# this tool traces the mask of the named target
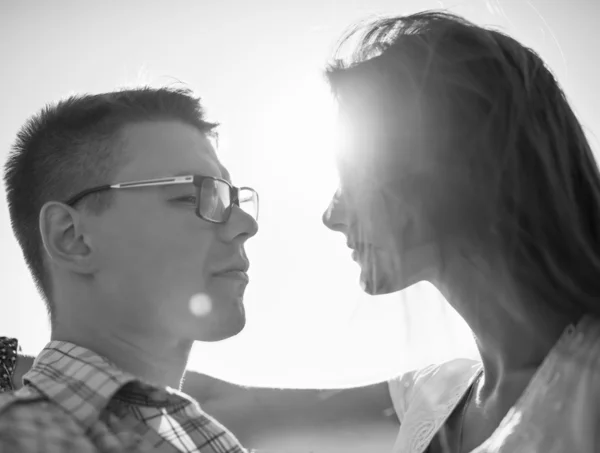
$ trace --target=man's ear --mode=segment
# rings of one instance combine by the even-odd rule
[[[44,247],[50,258],[51,262],[60,267],[81,274],[89,274],[94,270],[93,253],[90,239],[84,230],[80,213],[71,207],[59,202],[48,202],[41,208],[39,219],[39,227]]]

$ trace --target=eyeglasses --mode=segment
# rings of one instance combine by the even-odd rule
[[[87,195],[103,191],[117,189],[128,189],[148,187],[187,184],[193,184],[195,188],[195,212],[198,217],[209,222],[220,224],[226,223],[230,217],[233,206],[237,206],[256,220],[258,220],[259,199],[258,194],[254,189],[247,187],[236,188],[227,181],[220,178],[198,175],[189,175],[165,178],[152,179],[99,186],[81,191],[65,202],[68,206],[73,206]]]

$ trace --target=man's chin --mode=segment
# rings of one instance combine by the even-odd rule
[[[209,332],[205,332],[200,334],[196,336],[195,341],[208,342],[216,342],[225,340],[234,337],[240,333],[244,329],[245,323],[245,319],[244,322],[240,322],[238,325],[232,326],[228,326],[218,329],[214,329]]]
[[[229,339],[235,337],[243,330],[243,326],[242,328],[226,331],[222,331],[217,333],[213,333],[209,335],[201,335],[196,338],[196,341],[207,342],[217,342]]]
[[[206,306],[202,305],[202,307],[191,304],[189,315],[193,318],[184,323],[191,329],[191,333],[195,341],[203,341],[207,342],[220,341],[233,337],[240,333],[246,325],[246,312],[242,298],[235,295],[211,292],[207,292],[198,300],[201,302],[211,301]]]
[[[238,306],[232,307],[230,311],[226,313],[213,313],[200,323],[198,327],[198,333],[196,336],[196,341],[211,342],[221,341],[236,336],[245,328],[246,322],[245,310],[241,301]]]

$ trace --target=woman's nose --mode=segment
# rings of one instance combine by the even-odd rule
[[[344,204],[341,198],[337,192],[333,197],[327,208],[324,212],[322,218],[323,224],[328,228],[334,231],[344,231],[346,223],[346,213]]]

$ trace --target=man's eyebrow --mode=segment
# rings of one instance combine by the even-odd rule
[[[158,185],[159,190],[169,193],[176,189],[178,187],[182,187],[187,185],[183,184],[185,185],[177,184],[167,184],[163,185]],[[164,178],[156,178],[159,179],[166,179],[175,177],[188,176],[195,174],[193,173],[188,170],[186,171],[181,171],[173,173],[171,175]]]
[[[231,182],[231,176],[227,169],[223,167],[220,168],[221,174],[221,179],[225,179],[227,181]],[[201,173],[196,173],[192,171],[186,170],[188,171],[183,171],[177,172],[173,174],[174,177],[185,176],[200,174],[203,174]]]

